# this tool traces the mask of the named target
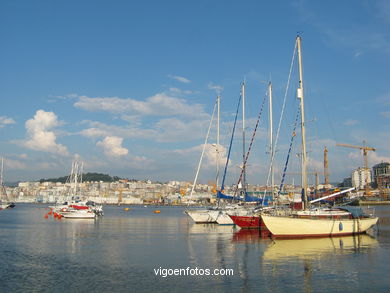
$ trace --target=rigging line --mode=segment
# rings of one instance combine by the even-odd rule
[[[213,112],[211,117],[209,126],[205,141],[200,159],[199,161],[197,170],[193,184],[190,194],[190,199],[192,199],[193,192],[195,188],[195,187],[198,177],[201,165],[208,139],[210,132],[216,109],[217,101],[216,101],[214,105],[214,107]]]
[[[236,189],[234,193],[235,196],[238,190],[238,184],[241,182],[246,165],[248,160],[249,156],[254,140],[258,127],[263,110],[266,99],[266,96],[265,96],[262,102],[259,113],[257,121],[253,132],[246,156],[244,161],[243,165],[238,182],[237,181]]]
[[[278,197],[280,196],[284,183],[285,178],[289,161],[290,156],[292,149],[294,137],[296,136],[296,128],[298,124],[298,120],[300,113],[300,109],[299,107],[297,113],[296,118],[294,124],[294,126],[290,142],[289,150],[287,156],[286,161],[283,172],[281,182],[278,193]]]
[[[232,133],[230,141],[228,153],[225,166],[220,192],[221,192],[224,190],[224,186],[227,170],[228,164],[230,157],[232,145],[234,135],[237,121],[238,114],[241,102],[241,95],[240,95],[237,107],[235,118],[233,126]]]
[[[297,49],[297,42],[295,42],[295,45],[292,58],[291,61],[288,79],[287,82],[285,93],[283,102],[282,109],[279,121],[278,126],[277,132],[274,145],[274,150],[276,149],[278,142],[280,133],[281,125],[283,119],[285,108],[287,97],[288,92],[290,85],[291,77],[295,58]],[[271,174],[271,166],[273,165],[275,156],[275,150],[272,155],[267,178],[266,186],[268,186]],[[263,196],[265,197],[265,191]]]

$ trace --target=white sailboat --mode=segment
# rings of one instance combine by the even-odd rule
[[[327,209],[309,209],[307,197],[307,168],[306,147],[305,126],[304,103],[303,78],[302,67],[301,41],[301,37],[297,35],[296,44],[298,51],[299,84],[297,92],[297,97],[300,101],[301,128],[302,144],[302,181],[303,211],[287,211],[286,214],[281,213],[272,215],[262,214],[261,217],[265,225],[274,237],[296,238],[297,237],[310,237],[339,236],[359,234],[364,233],[378,222],[378,218],[372,215],[359,212],[354,212],[350,209],[345,208]]]
[[[218,187],[219,167],[219,129],[220,107],[220,97],[221,96],[217,95],[216,103],[215,103],[207,134],[206,137],[201,156],[199,162],[197,170],[191,190],[190,195],[191,200],[193,195],[197,181],[205,150],[213,121],[216,108],[217,108],[217,142],[216,146],[217,166],[217,179],[216,187]],[[212,216],[211,212],[215,209],[193,209],[191,210],[185,210],[185,213],[196,223],[215,223],[216,219]]]
[[[52,211],[55,213],[61,214],[62,217],[67,218],[94,218],[99,215],[99,216],[103,216],[103,210],[102,206],[98,205],[91,201],[84,201],[80,200],[79,186],[82,181],[83,162],[74,161],[72,164],[71,174],[69,178],[69,183],[71,184],[71,188],[68,201],[62,204],[51,207]]]
[[[6,189],[3,182],[3,178],[4,160],[2,156],[1,160],[0,181],[0,210],[11,208],[15,207],[15,204],[11,202],[9,202],[9,199],[7,195]]]

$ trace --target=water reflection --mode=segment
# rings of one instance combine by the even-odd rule
[[[132,206],[130,211],[125,212],[122,207],[105,207],[105,216],[98,220],[68,219],[58,220],[42,218],[46,210],[20,205],[10,213],[0,214],[0,244],[2,291],[6,292],[44,291],[74,291],[78,292],[115,290],[115,292],[144,291],[174,291],[178,288],[186,288],[190,291],[201,291],[210,290],[224,292],[228,291],[294,292],[340,292],[344,290],[386,292],[385,288],[389,288],[385,273],[390,262],[389,245],[390,237],[383,237],[387,222],[383,220],[378,239],[364,235],[349,237],[293,240],[273,240],[269,238],[262,238],[260,230],[248,230],[212,224],[193,224],[183,213],[183,208],[161,207],[161,214],[154,214],[152,209]],[[154,268],[187,268],[234,269],[234,276],[220,276],[198,277],[194,276],[163,278],[154,274]],[[388,209],[383,211],[385,217],[390,214]]]
[[[190,223],[189,226],[190,224],[188,231],[189,234],[205,234],[212,237],[219,234],[222,234],[227,237],[230,237],[233,232],[236,231],[236,227],[232,225],[228,225],[208,224],[200,224]]]
[[[363,234],[354,236],[342,237],[321,238],[305,239],[280,240],[276,239],[268,246],[264,252],[263,257],[263,261],[282,261],[286,259],[296,258],[303,259],[316,259],[325,257],[330,254],[339,254],[359,252],[363,252],[368,249],[376,247],[378,244],[378,240],[368,235]]]
[[[262,241],[270,240],[270,238],[267,231],[263,231],[259,229],[240,229],[233,234],[233,242],[244,243],[256,243]]]

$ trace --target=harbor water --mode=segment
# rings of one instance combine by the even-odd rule
[[[105,216],[95,220],[83,219],[65,219],[43,218],[48,211],[45,205],[19,204],[13,209],[0,211],[0,292],[234,292],[390,292],[388,273],[390,266],[390,206],[375,206],[375,214],[380,217],[379,226],[368,235],[348,237],[290,240],[262,239],[257,231],[247,231],[231,226],[219,226],[215,224],[194,224],[184,213],[184,207],[159,207],[129,206],[127,211],[123,206],[104,206]],[[161,213],[153,213],[158,209]]]

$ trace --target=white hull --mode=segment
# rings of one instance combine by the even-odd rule
[[[234,225],[234,223],[233,221],[225,211],[223,212],[221,212],[218,217],[216,221],[219,225]]]
[[[210,210],[187,210],[186,212],[189,217],[196,223],[215,223],[215,219],[209,214]]]
[[[76,219],[95,219],[96,215],[94,212],[76,211],[73,212],[63,213],[63,217],[65,218]]]
[[[0,210],[5,209],[9,207],[9,204],[0,204]]]
[[[228,215],[226,210],[220,209],[218,210],[211,210],[210,209],[209,214],[215,222],[221,225],[233,225],[234,223]]]
[[[364,233],[370,228],[376,224],[379,218],[375,217],[354,219],[318,219],[296,218],[285,216],[274,216],[262,214],[261,216],[265,225],[274,237],[284,237],[288,238],[299,237],[315,237],[338,236],[350,235]]]

